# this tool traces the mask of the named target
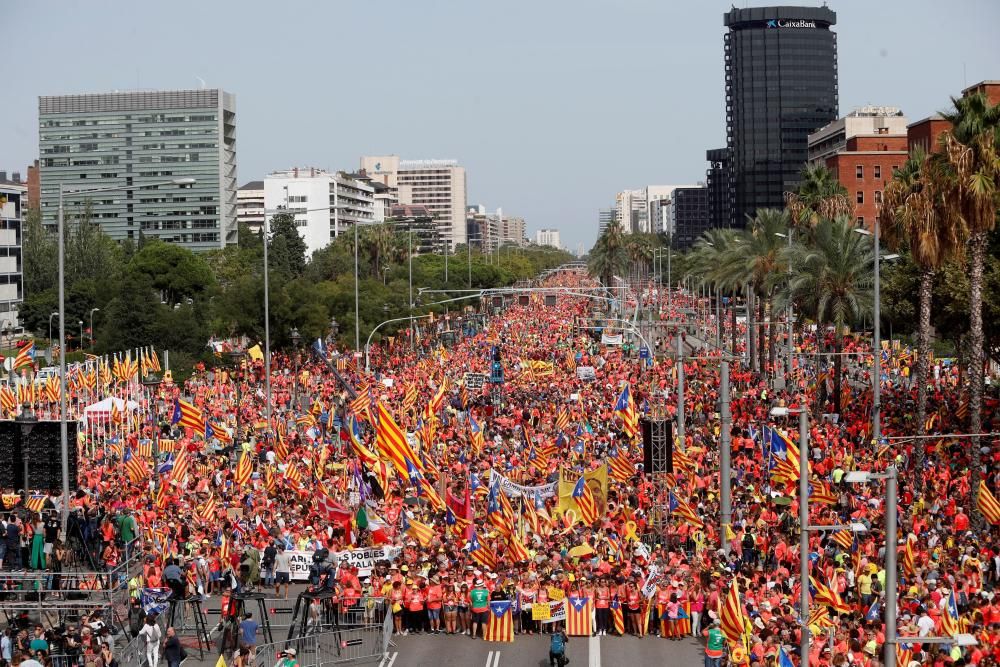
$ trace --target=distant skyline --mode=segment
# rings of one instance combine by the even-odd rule
[[[8,78],[0,120],[0,169],[23,172],[38,157],[37,96],[145,89],[219,87],[236,95],[238,184],[259,179],[271,171],[295,166],[355,170],[361,156],[393,153],[407,159],[456,158],[468,171],[468,201],[525,218],[530,239],[539,228],[559,229],[564,247],[589,249],[596,237],[598,209],[613,206],[616,191],[648,185],[704,181],[706,149],[724,146],[723,15],[732,3],[647,0],[477,3],[457,0],[387,0],[378,3],[314,2],[271,3],[180,0],[164,3],[15,0],[4,5]],[[1000,79],[1000,51],[994,42],[1000,4],[992,0],[962,0],[946,4],[924,0],[845,0],[827,3],[837,14],[840,115],[865,104],[898,106],[913,122],[949,107],[948,97],[981,80]]]

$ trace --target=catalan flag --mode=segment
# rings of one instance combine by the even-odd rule
[[[470,522],[469,520],[455,515],[451,508],[448,508],[446,512],[446,517],[445,522],[449,533],[454,537],[463,537]]]
[[[592,609],[592,605],[589,597],[573,596],[568,596],[566,604],[566,634],[570,636],[579,636],[590,637],[592,633],[591,613]]]
[[[989,524],[1000,525],[1000,503],[997,499],[991,492],[985,482],[981,481],[978,489],[977,502],[977,507]]]
[[[506,599],[505,601],[491,601],[489,610],[488,619],[483,631],[483,641],[502,642],[514,642],[512,602]]]
[[[574,488],[572,495],[578,506],[581,513],[580,517],[584,524],[588,526],[592,525],[598,518],[598,509],[594,498],[593,493],[586,483],[586,476],[581,476]]]
[[[720,612],[721,626],[722,631],[727,640],[732,644],[742,645],[747,622],[738,588],[738,582],[734,579],[731,584],[730,588]]]
[[[843,601],[838,592],[812,577],[810,577],[810,590],[812,597],[814,603],[829,606],[838,614],[848,614],[851,610],[850,606]]]
[[[171,475],[171,479],[180,483],[184,481],[187,475],[190,465],[190,461],[187,450],[182,448],[175,454],[173,469]]]
[[[491,550],[484,548],[481,542],[480,543],[474,529],[469,542],[469,554],[477,563],[486,568],[492,570],[496,569],[496,562],[495,555]]]
[[[810,481],[809,498],[809,503],[821,503],[835,505],[837,504],[837,498],[832,492],[828,484],[823,481],[814,479]]]
[[[238,486],[244,486],[250,481],[253,465],[250,452],[245,450],[241,454],[235,471],[234,480]]]
[[[512,561],[517,562],[528,561],[530,557],[528,550],[515,533],[511,533],[508,537],[507,542],[507,557]]]
[[[171,424],[180,424],[182,427],[191,428],[198,433],[204,433],[205,429],[205,422],[202,415],[202,411],[193,405],[179,398],[175,400],[173,413],[171,419]]]
[[[21,346],[13,362],[13,371],[16,372],[23,368],[34,368],[34,362],[35,352],[34,341],[30,340],[25,344]]]
[[[469,418],[469,427],[471,436],[471,440],[473,447],[473,451],[477,454],[481,453],[485,440],[483,430],[470,411]]]
[[[913,543],[917,539],[911,535],[907,539],[904,548],[902,563],[904,573],[908,576],[913,576],[915,573],[915,555],[913,549]]]
[[[687,502],[679,498],[672,492],[669,493],[669,509],[671,513],[675,513],[697,529],[700,530],[704,528],[704,522],[701,518]]]
[[[418,393],[416,387],[412,385],[408,385],[406,388],[403,401],[403,408],[408,411],[410,409],[415,405],[418,397]]]
[[[389,411],[380,401],[377,406],[378,421],[376,430],[377,436],[377,446],[380,454],[392,462],[396,470],[400,475],[405,477],[408,473],[406,461],[411,460],[420,470],[420,463],[407,440],[405,434],[392,417]]]
[[[569,426],[570,420],[568,412],[565,408],[561,408],[558,412],[555,423],[557,431],[566,431]]]
[[[634,468],[628,458],[626,450],[618,447],[613,447],[610,452],[608,459],[609,463],[609,469],[612,477],[621,482],[627,481],[634,473]]]
[[[630,392],[630,386],[626,384],[616,403],[615,408],[616,414],[622,418],[625,432],[629,438],[635,438],[639,431],[638,420],[638,415],[636,411],[634,401]]]
[[[624,617],[620,601],[617,595],[613,597],[613,598],[610,604],[610,608],[615,630],[618,635],[623,636],[625,633]]]
[[[148,476],[148,469],[144,459],[136,455],[130,447],[125,453],[125,457],[123,461],[126,471],[130,479],[134,483],[138,483],[143,480]]]
[[[32,494],[27,501],[26,506],[31,512],[40,513],[44,507],[47,497],[43,494]]]
[[[13,390],[6,384],[0,385],[0,405],[6,413],[11,413],[15,412],[18,404],[17,398]]]
[[[947,636],[954,636],[959,633],[959,613],[957,607],[954,590],[949,595],[941,615],[940,628],[942,635]]]
[[[203,505],[198,509],[198,515],[201,520],[205,522],[209,522],[215,517],[217,506],[217,502],[214,495],[210,495]]]
[[[434,538],[435,533],[432,527],[428,525],[415,520],[409,519],[404,512],[402,515],[402,526],[403,532],[418,542],[423,547],[429,546]]]
[[[849,530],[840,530],[832,533],[831,538],[845,551],[852,551],[854,546],[854,534]]]

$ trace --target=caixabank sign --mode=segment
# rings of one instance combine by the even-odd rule
[[[767,21],[765,25],[769,29],[795,28],[798,29],[816,29],[817,25],[816,21],[797,19],[772,19]]]

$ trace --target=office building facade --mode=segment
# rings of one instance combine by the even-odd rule
[[[616,208],[604,208],[598,210],[598,236],[602,236],[608,225],[615,221],[616,217]]]
[[[836,22],[836,13],[825,7],[782,7],[732,8],[724,15],[725,49],[726,128],[733,196],[730,212],[730,225],[739,226],[759,208],[783,208],[785,192],[796,190],[807,158],[808,135],[836,119],[838,114],[837,39],[831,28]]]
[[[710,227],[709,220],[708,192],[705,186],[676,188],[671,195],[670,218],[670,226],[672,230],[672,248],[683,250],[690,248],[699,236]]]
[[[536,231],[535,236],[535,244],[541,246],[550,246],[557,249],[561,248],[560,233],[558,229],[541,229]]]
[[[92,221],[115,240],[138,240],[140,234],[197,250],[215,249],[237,241],[235,97],[219,89],[131,92],[39,97],[40,200],[43,222],[56,225],[60,184],[69,189],[120,188],[85,198],[80,194],[67,200],[67,212],[79,211],[87,200],[91,203]],[[194,185],[147,187],[143,186],[183,178],[194,178]]]
[[[732,226],[732,207],[735,195],[731,179],[731,165],[728,148],[719,148],[706,150],[706,158],[709,164],[706,174],[706,194],[708,199],[709,223],[712,228],[726,228]]]
[[[342,172],[331,173],[318,168],[294,168],[269,174],[264,178],[264,202],[267,210],[283,208],[295,216],[298,231],[305,241],[308,255],[325,247],[340,234],[351,230],[353,226],[374,223],[374,190],[366,179]]]
[[[440,238],[453,249],[458,245],[465,244],[467,239],[466,209],[467,205],[466,169],[454,160],[403,160],[395,155],[381,156],[362,156],[360,163],[361,171],[374,182],[379,182],[388,187],[387,197],[399,204],[424,205],[438,223]]]
[[[19,309],[23,299],[22,228],[23,217],[26,211],[28,187],[19,177],[8,180],[6,172],[0,172],[0,329],[6,336],[22,329],[19,319]]]

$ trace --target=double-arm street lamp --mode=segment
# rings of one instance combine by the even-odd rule
[[[156,188],[160,186],[175,185],[180,187],[193,185],[197,180],[190,178],[178,178],[164,181],[132,186],[118,186],[74,189],[66,188],[64,183],[59,183],[57,223],[58,245],[58,293],[59,335],[61,346],[65,346],[66,335],[65,308],[65,246],[64,229],[65,223],[64,198],[69,195],[87,195],[104,192],[117,192],[138,189]],[[66,355],[62,350],[59,356],[60,390],[60,448],[62,481],[61,528],[64,539],[68,522],[69,508],[69,457],[68,444]]]

